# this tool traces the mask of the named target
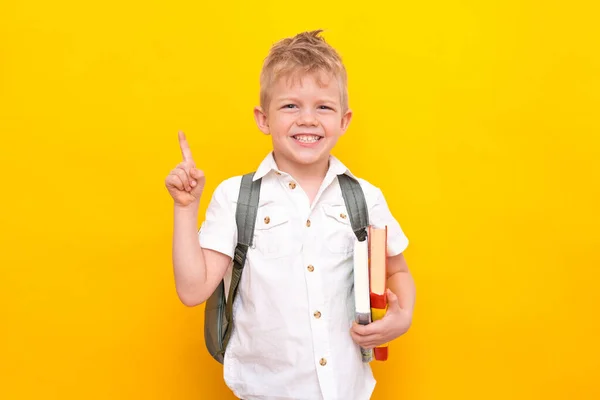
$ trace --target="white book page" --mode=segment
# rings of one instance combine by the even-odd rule
[[[371,313],[370,304],[370,291],[369,280],[368,257],[368,239],[361,242],[355,238],[354,251],[354,280],[355,302],[355,309],[356,313]]]

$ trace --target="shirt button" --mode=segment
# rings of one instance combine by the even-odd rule
[[[318,319],[321,317],[321,312],[317,311],[314,313],[314,317]]]
[[[278,171],[275,171],[276,175],[280,175],[282,174]]]
[[[311,226],[311,222],[309,218],[306,222],[306,226],[309,227]]]
[[[340,216],[342,219],[346,219],[347,217],[347,215],[343,213],[341,213]]]
[[[327,360],[325,358],[321,358],[319,363],[320,363],[321,366],[325,366],[327,364]]]
[[[309,272],[313,272],[314,270],[314,266],[312,265],[308,265],[307,269]]]
[[[296,183],[294,182],[290,182],[289,184],[289,188],[291,189],[295,189],[296,185]]]
[[[270,219],[267,215],[264,219],[265,224],[269,224],[270,220]]]

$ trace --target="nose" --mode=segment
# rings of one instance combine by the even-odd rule
[[[318,120],[313,110],[307,109],[306,109],[301,112],[296,122],[298,126],[318,126],[319,124]]]

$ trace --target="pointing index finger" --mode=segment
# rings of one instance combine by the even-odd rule
[[[179,131],[179,141],[180,147],[184,161],[194,163],[194,161],[192,155],[191,150],[187,141],[185,135],[182,131]]]

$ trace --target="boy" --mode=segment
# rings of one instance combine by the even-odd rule
[[[411,324],[415,293],[414,283],[402,254],[409,241],[390,212],[381,191],[363,179],[359,179],[367,203],[371,225],[388,227],[388,311],[383,319],[365,326],[354,323],[353,265],[354,236],[336,175],[351,172],[330,152],[349,124],[352,114],[348,106],[345,69],[338,54],[319,35],[320,31],[300,33],[274,45],[265,61],[261,75],[260,105],[253,111],[258,128],[272,138],[273,149],[256,169],[254,179],[262,178],[260,199],[252,246],[248,253],[233,312],[234,328],[225,353],[224,380],[235,395],[243,399],[325,399],[362,400],[371,398],[375,383],[369,364],[361,361],[360,347],[372,348],[405,334]],[[184,135],[180,132],[179,139],[184,160],[166,177],[166,185],[174,200],[173,265],[178,296],[186,306],[196,306],[208,299],[230,267],[237,240],[235,210],[241,176],[231,177],[217,186],[198,234],[197,229],[197,211],[205,180],[203,173],[197,169]]]

